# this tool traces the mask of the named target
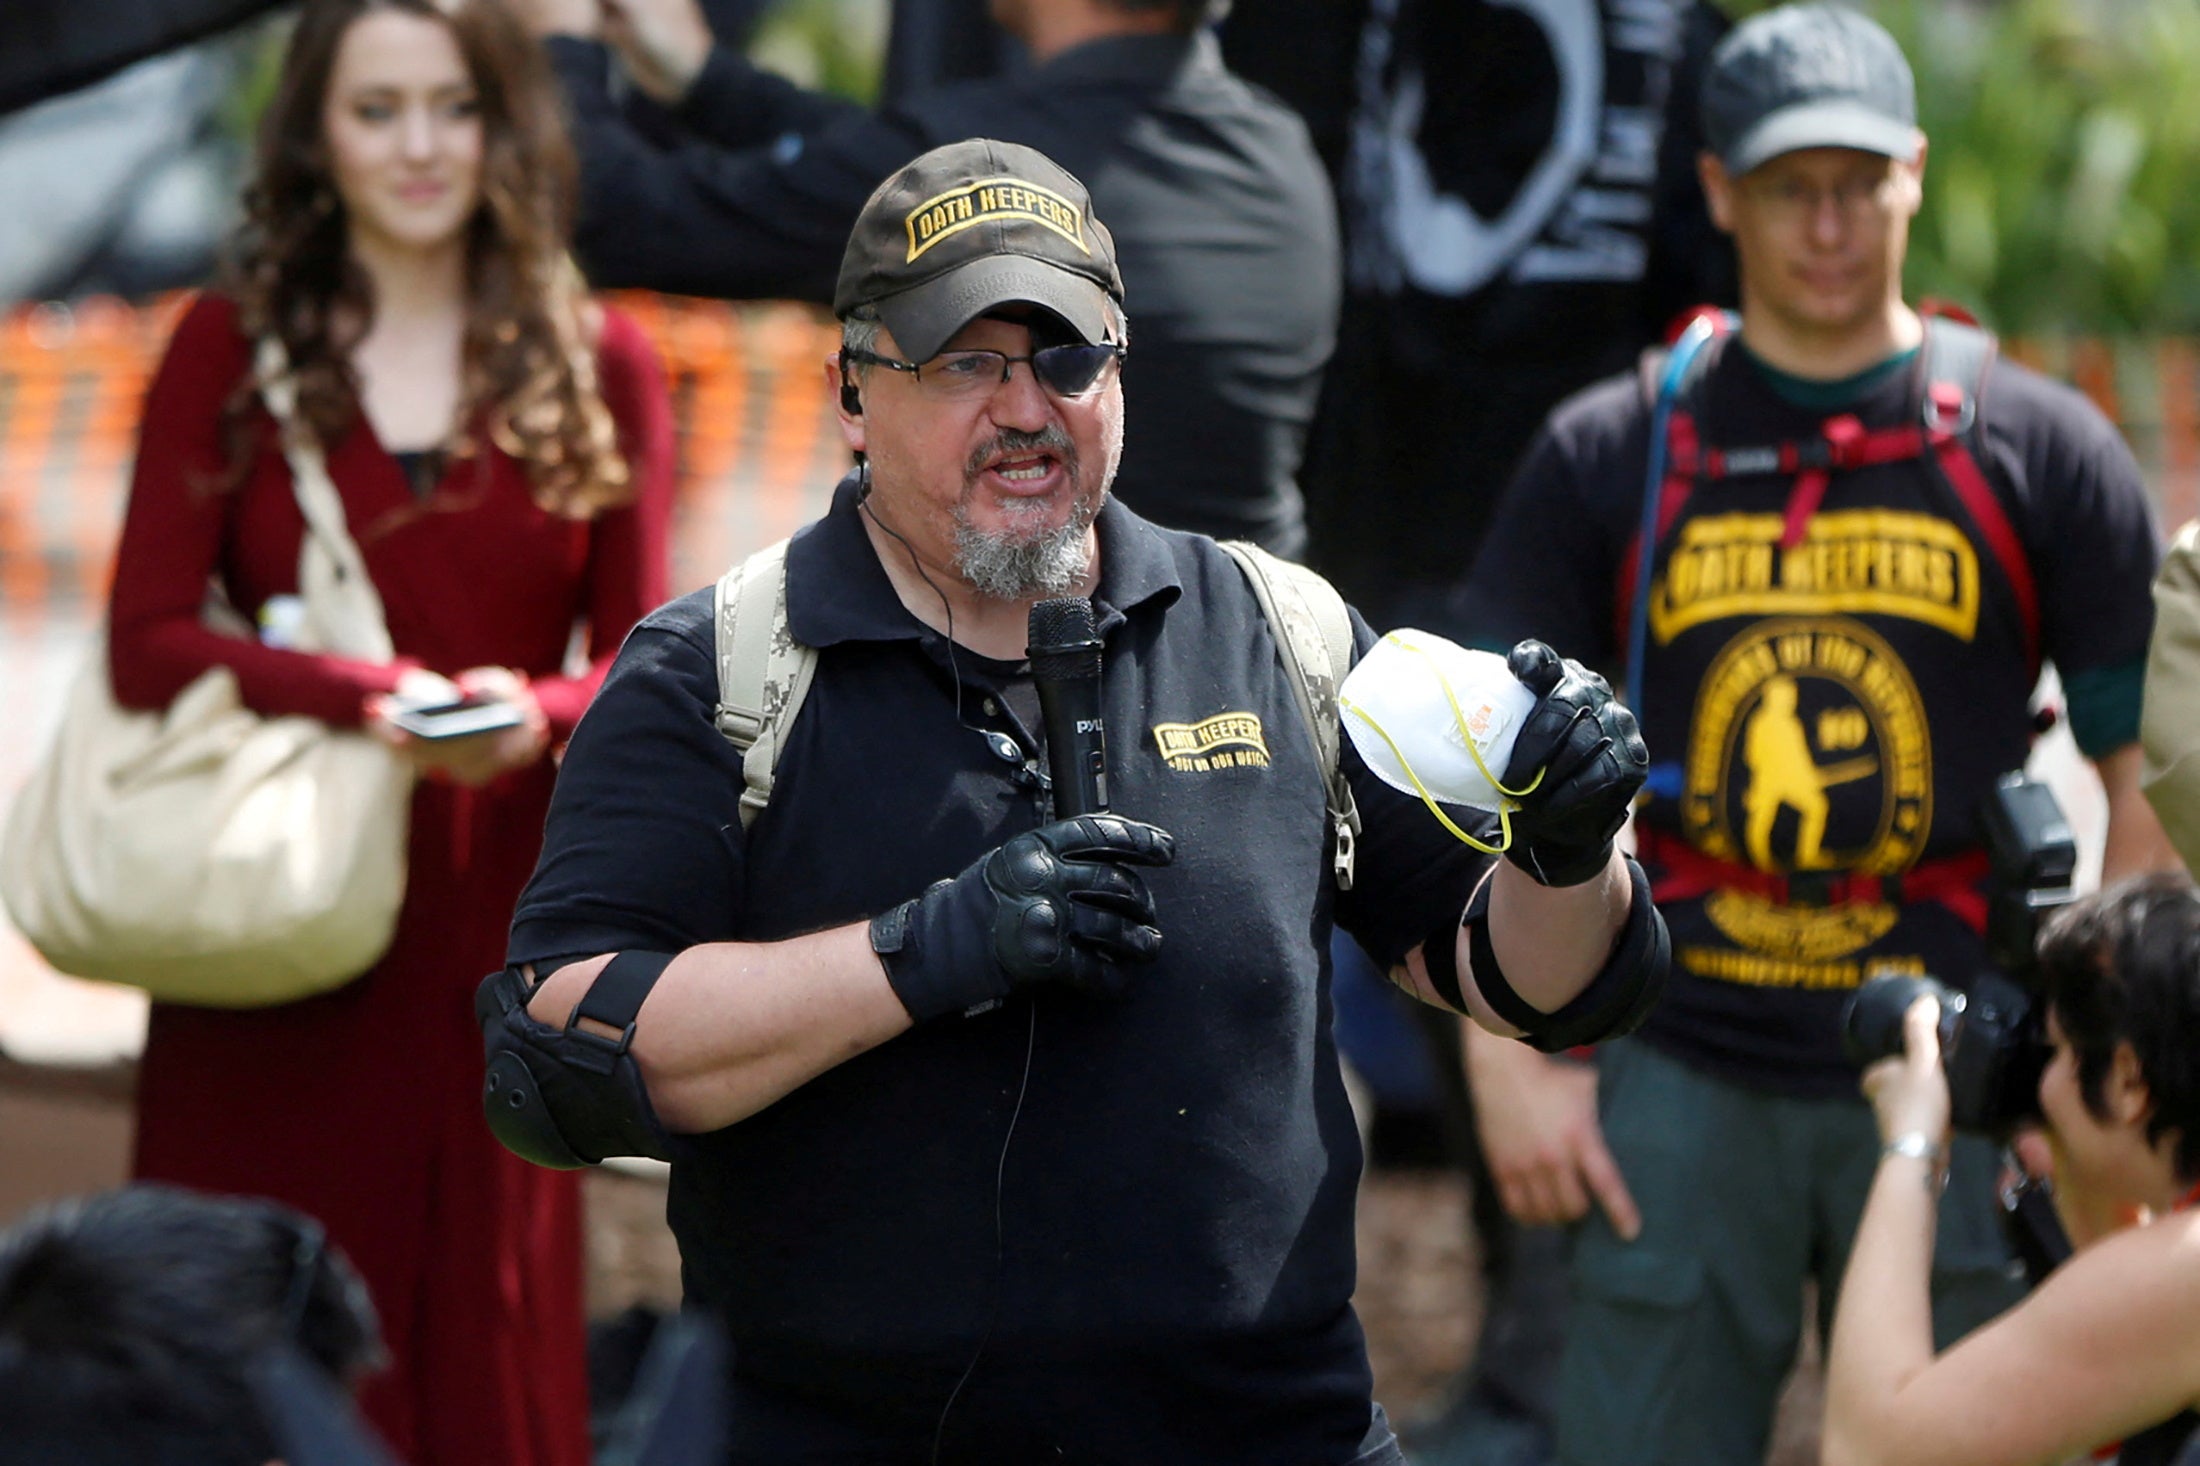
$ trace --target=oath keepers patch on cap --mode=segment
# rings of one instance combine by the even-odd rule
[[[836,286],[834,309],[843,318],[863,306],[873,307],[906,359],[922,362],[937,354],[969,321],[1005,305],[1028,304],[1050,311],[1090,344],[1113,340],[1107,301],[1122,305],[1123,291],[1110,234],[1092,212],[1089,194],[1076,178],[1033,149],[988,139],[972,139],[931,150],[889,178],[871,196],[852,230]]]
[[[1083,208],[1051,190],[1018,178],[1000,177],[966,184],[918,204],[905,219],[908,249],[905,262],[912,264],[930,248],[967,228],[993,221],[1024,221],[1055,231],[1089,257],[1090,251],[1084,239]]]

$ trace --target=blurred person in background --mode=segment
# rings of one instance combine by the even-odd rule
[[[313,1219],[267,1201],[202,1196],[175,1188],[143,1184],[43,1207],[0,1237],[0,1466],[264,1466],[282,1454],[281,1429],[267,1418],[255,1378],[270,1355],[290,1350],[337,1387],[358,1383],[381,1359],[375,1312],[358,1275]]]
[[[1220,34],[1231,65],[1299,109],[1336,180],[1343,225],[1345,285],[1340,323],[1301,477],[1307,500],[1310,558],[1379,629],[1411,625],[1466,641],[1456,586],[1541,418],[1569,394],[1628,365],[1686,307],[1734,302],[1733,249],[1711,224],[1693,168],[1702,135],[1695,102],[1706,56],[1728,25],[1716,8],[1690,0],[1263,0],[1234,7]],[[1515,1226],[1501,1203],[1479,1144],[1455,1026],[1424,1006],[1400,1003],[1356,951],[1338,952],[1340,1014],[1375,1001],[1392,1010],[1359,1021],[1409,1014],[1430,1057],[1446,1149],[1468,1176],[1488,1304],[1473,1365],[1443,1417],[1407,1435],[1418,1460],[1495,1466],[1548,1460],[1566,1297],[1563,1233]],[[1398,1061],[1378,1049],[1347,1047],[1384,1094]]]
[[[319,1219],[373,1287],[392,1363],[362,1395],[373,1424],[415,1466],[580,1466],[588,1457],[578,1183],[526,1165],[499,1148],[479,1120],[480,1054],[466,999],[480,973],[501,964],[506,921],[535,858],[554,771],[547,755],[569,734],[629,626],[666,594],[665,539],[673,467],[670,412],[657,363],[635,324],[589,302],[565,252],[572,163],[539,47],[499,0],[311,0],[300,16],[266,122],[235,275],[185,315],[150,391],[111,598],[111,677],[122,704],[159,709],[211,664],[230,667],[253,710],[372,730],[411,756],[422,774],[412,800],[408,891],[391,948],[372,970],[334,993],[274,1009],[223,1011],[154,1005],[138,1084],[136,1174],[207,1190],[273,1196]],[[398,660],[377,666],[285,647],[281,606],[295,595],[303,525],[276,427],[254,387],[254,342],[273,333],[288,351],[302,422],[316,437],[383,606]],[[516,728],[433,742],[412,740],[388,722],[392,694],[443,693],[455,687],[518,706]],[[218,634],[199,619],[210,576],[235,608],[266,629],[261,641]],[[568,670],[577,625],[585,625],[584,661]]]
[[[1560,1460],[1756,1464],[1799,1340],[1805,1281],[1831,1300],[1878,1153],[1839,1038],[1845,994],[1878,973],[1928,971],[1961,988],[1994,965],[1984,940],[1989,865],[1980,815],[2000,775],[2024,766],[2036,727],[2028,705],[2044,659],[2059,669],[2073,733],[2108,797],[2107,878],[2159,868],[2170,853],[2138,789],[2140,692],[2158,544],[2140,471],[2112,426],[2081,395],[1998,358],[1985,332],[1920,316],[1901,297],[1909,225],[1921,205],[1925,150],[1908,63],[1885,30],[1844,6],[1800,4],[1744,21],[1713,52],[1704,89],[1702,178],[1713,216],[1738,248],[1742,306],[1737,333],[1702,336],[1667,391],[1668,357],[1580,392],[1552,414],[1509,489],[1465,587],[1467,623],[1485,644],[1533,624],[1612,669],[1636,659],[1626,696],[1659,751],[1635,828],[1675,940],[1674,983],[1637,1038],[1601,1049],[1593,1067],[1464,1036],[1477,1107],[1503,1201],[1523,1222],[1578,1222],[1557,1414]],[[2013,1301],[1989,1142],[1957,1139],[1932,1280],[1937,1337],[1948,1343]]]
[[[2036,1092],[2053,1161],[2055,1208],[2078,1251],[2018,1306],[1936,1357],[1930,1314],[1929,1277],[1950,1137],[1951,1097],[1940,1046],[1938,1000],[1921,997],[1906,1016],[1903,1053],[1872,1066],[1863,1077],[1883,1145],[1842,1284],[1827,1364],[1823,1461],[1833,1466],[2042,1466],[2112,1452],[2119,1466],[2188,1466],[2200,1458],[2200,1210],[2200,923],[2200,895],[2183,875],[2156,874],[2103,892],[2060,914],[2040,940],[2050,1058]]]
[[[1728,25],[1716,8],[1690,0],[1367,1],[1333,6],[1273,0],[1233,8],[1222,35],[1231,64],[1299,107],[1334,170],[1343,224],[1345,287],[1339,333],[1304,471],[1313,560],[1379,628],[1411,624],[1457,639],[1462,633],[1453,591],[1541,417],[1567,395],[1630,364],[1687,307],[1734,301],[1733,250],[1710,222],[1693,168],[1702,137],[1695,101],[1706,56]]]
[[[1032,65],[1019,73],[913,94],[876,111],[802,88],[755,68],[715,38],[694,0],[526,0],[568,90],[584,164],[580,251],[594,281],[730,298],[832,299],[839,252],[874,183],[933,145],[986,136],[1037,148],[1089,183],[1137,293],[1138,361],[1123,377],[1139,430],[1127,443],[1117,488],[1126,503],[1165,526],[1247,540],[1295,559],[1306,546],[1297,468],[1335,326],[1339,270],[1333,200],[1303,125],[1285,106],[1229,73],[1204,25],[1212,0],[996,0],[993,17],[1028,49]],[[602,36],[633,83],[673,107],[690,132],[681,146],[652,146],[615,103]]]
[[[2200,872],[2200,519],[2183,525],[2165,554],[2153,588],[2156,621],[2149,648],[2141,731],[2144,766],[2141,786],[2189,871]]]

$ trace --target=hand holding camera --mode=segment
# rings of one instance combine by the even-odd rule
[[[1907,1136],[1922,1136],[1936,1152],[1945,1148],[1951,1124],[1951,1089],[1942,1068],[1941,1037],[1942,1008],[1937,994],[1921,983],[1901,1017],[1900,1047],[1896,1052],[1871,1064],[1864,1072],[1863,1088],[1875,1111],[1882,1141],[1890,1145]]]
[[[1865,982],[1843,1010],[1843,1045],[1850,1059],[1862,1068],[1905,1050],[1909,1014],[1924,995],[1936,1000],[1935,1051],[1946,1076],[1953,1127],[2006,1141],[2018,1127],[2039,1120],[2037,1086],[2049,1055],[2030,990],[2036,983],[2035,941],[2043,918],[2073,899],[2071,884],[2076,864],[2075,839],[2049,788],[2019,772],[1999,778],[1979,815],[1994,880],[1994,896],[1988,923],[1988,947],[2004,971],[1981,973],[1960,993],[1928,976],[1892,975]]]

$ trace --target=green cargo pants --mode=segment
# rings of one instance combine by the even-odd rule
[[[1576,1229],[1571,1314],[1558,1391],[1558,1453],[1563,1466],[1761,1466],[1777,1394],[1797,1354],[1806,1278],[1817,1280],[1822,1339],[1879,1153],[1875,1122],[1863,1098],[1802,1101],[1745,1089],[1692,1069],[1635,1039],[1599,1049],[1599,1106],[1606,1139],[1644,1219],[1639,1239],[1622,1243],[1598,1210]],[[1998,1153],[1984,1140],[1959,1136],[1940,1210],[1933,1279],[1936,1336],[1942,1348],[2015,1302],[2023,1287],[2000,1228],[1995,1190]]]

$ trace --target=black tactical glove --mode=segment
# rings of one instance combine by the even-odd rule
[[[1031,984],[1060,984],[1100,997],[1122,997],[1130,981],[1121,964],[1151,962],[1161,944],[1153,899],[1135,866],[1164,867],[1174,859],[1173,838],[1157,827],[1110,814],[1076,816],[1015,836],[953,878],[874,918],[869,935],[897,995],[917,1021],[962,1011]]]
[[[1539,696],[1517,737],[1503,780],[1508,789],[1524,789],[1542,772],[1541,784],[1520,799],[1507,858],[1545,886],[1569,886],[1589,881],[1606,867],[1615,837],[1648,771],[1648,754],[1633,714],[1617,700],[1603,677],[1559,655],[1538,640],[1518,642],[1508,657],[1508,670]]]

